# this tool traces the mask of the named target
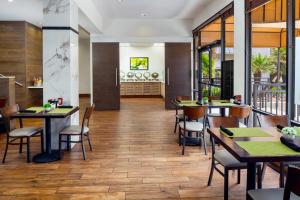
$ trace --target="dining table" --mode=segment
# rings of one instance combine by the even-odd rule
[[[231,136],[220,130],[220,128],[208,128],[207,131],[215,140],[219,144],[222,146],[238,160],[241,162],[247,163],[247,184],[246,189],[249,190],[256,189],[256,164],[260,162],[279,162],[300,161],[300,152],[295,151],[281,142],[280,139],[282,136],[281,132],[276,128],[228,128],[233,135]],[[300,129],[296,128],[299,136],[296,137],[295,142],[300,145]],[[251,199],[247,194],[246,199]]]
[[[49,110],[51,111],[47,111],[42,107],[31,107],[26,109],[26,110],[16,113],[10,117],[12,118],[16,118],[21,119],[25,118],[38,119],[44,119],[45,124],[44,125],[45,129],[44,130],[45,147],[45,151],[38,154],[33,157],[32,161],[36,163],[46,163],[55,161],[59,160],[60,156],[59,157],[60,152],[57,150],[52,149],[52,136],[53,132],[52,129],[56,129],[55,128],[51,122],[54,119],[61,119],[61,120],[65,119],[69,117],[78,111],[79,111],[79,106],[74,106],[76,107],[60,108],[56,108]],[[64,124],[65,127],[68,124]],[[58,141],[57,139],[57,143],[58,145]]]

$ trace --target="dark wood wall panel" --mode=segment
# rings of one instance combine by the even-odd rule
[[[116,110],[120,109],[120,94],[119,71],[119,43],[93,43],[93,100],[95,104],[95,110]]]
[[[165,105],[166,109],[174,109],[174,105],[170,102],[178,96],[191,96],[191,43],[165,43],[165,50],[166,75],[165,79],[166,81],[165,92]]]
[[[26,107],[33,104],[32,102],[42,103],[42,90],[33,91],[34,95],[30,98],[31,92],[26,87],[32,84],[28,82],[32,79],[30,74],[38,74],[35,76],[40,76],[42,73],[42,30],[39,28],[29,24],[29,23],[22,21],[12,22],[14,21],[0,21],[0,74],[7,76],[15,76],[16,80],[22,84],[23,84],[23,87],[16,85],[16,102],[22,107]]]

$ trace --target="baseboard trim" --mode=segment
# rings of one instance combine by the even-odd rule
[[[92,95],[88,94],[79,94],[79,97],[90,97]]]
[[[121,95],[121,98],[164,98],[160,95]]]

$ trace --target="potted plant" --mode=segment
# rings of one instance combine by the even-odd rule
[[[202,102],[203,100],[203,104],[208,104],[208,99],[209,101],[208,97],[203,97]]]
[[[294,128],[290,127],[287,127],[283,128],[281,132],[282,132],[283,135],[291,139],[295,139],[296,135],[297,137],[297,132]]]
[[[51,104],[47,103],[45,104],[43,105],[45,106],[43,106],[45,110],[46,111],[50,111],[51,109]]]

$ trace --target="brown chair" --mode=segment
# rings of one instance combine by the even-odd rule
[[[212,160],[208,183],[207,185],[210,186],[212,181],[213,175],[214,170],[215,170],[224,177],[224,199],[227,200],[228,198],[229,175],[229,171],[232,170],[238,170],[237,183],[240,184],[240,180],[241,172],[242,169],[247,169],[247,163],[244,163],[239,161],[232,155],[227,151],[225,150],[220,150],[216,151],[215,146],[215,141],[213,137],[211,137],[212,147]],[[230,117],[216,117],[208,116],[207,119],[208,119],[209,127],[212,128],[218,128],[222,126],[226,128],[237,128],[239,127],[238,118]],[[259,163],[257,167],[258,173],[258,187],[261,188],[261,168]],[[225,169],[223,171],[217,167],[220,165]]]
[[[92,147],[89,135],[89,124],[91,116],[95,107],[94,103],[93,105],[86,108],[82,122],[81,126],[70,126],[62,130],[59,135],[59,154],[60,156],[61,148],[61,144],[64,143],[81,143],[81,144],[83,155],[84,160],[86,160],[86,154],[84,145],[84,141],[85,137],[88,141],[91,152],[93,150]],[[79,136],[79,141],[73,141],[71,140],[71,136]],[[67,140],[62,140],[63,135],[64,136],[67,137]]]
[[[184,155],[186,142],[186,139],[191,138],[193,133],[196,133],[196,137],[199,138],[199,136],[201,136],[203,145],[204,146],[205,154],[207,154],[206,144],[204,135],[205,125],[204,121],[205,123],[206,112],[207,108],[204,106],[198,106],[194,107],[184,106],[183,109],[184,118],[183,121],[179,122],[179,129],[178,140],[180,145],[182,145],[182,155]],[[198,120],[203,119],[203,123]],[[180,141],[182,140],[183,142]]]
[[[19,126],[21,127],[16,129],[14,120],[10,117],[15,113],[19,112],[19,107],[18,105],[14,105],[12,106],[8,106],[4,108],[1,109],[1,114],[3,117],[5,123],[6,129],[7,140],[6,141],[6,146],[3,158],[2,163],[5,163],[5,161],[9,145],[19,145],[19,153],[22,153],[22,148],[23,144],[27,144],[27,163],[31,162],[30,153],[30,141],[31,137],[40,137],[41,139],[41,150],[43,153],[43,146],[44,148],[43,139],[43,128],[29,127],[24,128],[23,125],[21,118],[19,121]],[[25,139],[26,137],[26,143],[23,143],[23,139]],[[14,141],[19,140],[21,141],[18,143]]]
[[[266,115],[259,115],[257,116],[259,124],[259,125],[264,128],[276,127],[278,125],[285,127],[289,126],[289,123],[288,116],[284,116]],[[267,165],[268,166],[280,174],[279,181],[279,183],[280,187],[284,187],[284,180],[286,172],[287,166],[291,164],[295,164],[300,165],[300,163],[298,162],[273,162],[269,163],[264,163],[263,168],[263,176],[264,176]]]
[[[177,104],[174,102],[172,102],[175,106],[176,111],[175,120],[174,134],[176,133],[179,122],[183,121],[184,117],[183,113],[179,113],[179,109],[177,105],[176,107]],[[175,101],[187,100],[191,100],[193,99],[189,96],[177,96]]]
[[[248,105],[244,105],[246,106],[235,106],[230,108],[230,114],[228,114],[232,117],[234,117],[240,120],[244,120],[245,122],[245,124],[241,123],[239,123],[239,127],[248,127],[249,117],[251,113],[252,110],[250,106]]]
[[[252,190],[248,191],[248,195],[250,196],[252,200],[299,200],[300,198],[300,169],[296,167],[290,166],[288,168],[286,184],[285,188],[273,189],[264,189]]]

